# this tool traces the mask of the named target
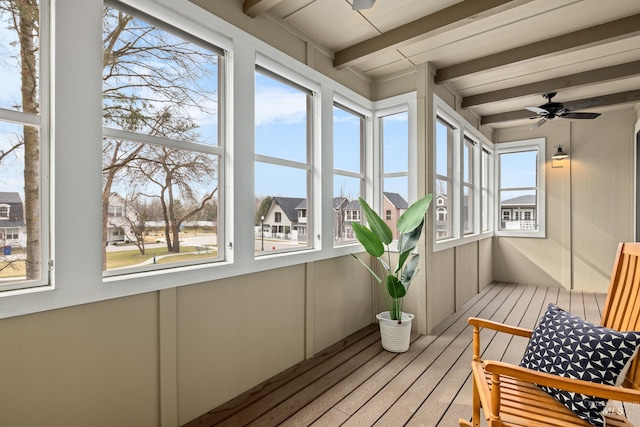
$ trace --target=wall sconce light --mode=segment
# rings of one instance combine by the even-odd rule
[[[569,158],[569,155],[562,150],[562,146],[560,145],[559,144],[557,151],[552,157],[553,160],[560,160],[564,159]]]

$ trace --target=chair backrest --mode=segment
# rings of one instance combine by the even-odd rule
[[[619,244],[614,265],[601,323],[603,326],[620,331],[640,331],[640,243],[634,242]],[[626,376],[624,386],[640,390],[640,357],[636,357]]]

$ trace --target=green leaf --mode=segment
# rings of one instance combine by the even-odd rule
[[[383,244],[376,234],[366,227],[358,223],[352,223],[352,228],[358,240],[369,254],[375,257],[379,257],[383,255],[385,251],[385,248]]]
[[[422,226],[424,222],[424,218],[419,227],[416,228],[410,232],[401,234],[398,241],[398,246],[399,258],[397,267],[395,273],[399,272],[404,264],[406,260],[416,247],[422,233]]]
[[[388,292],[390,296],[394,299],[403,298],[406,294],[406,289],[397,277],[393,275],[388,275],[386,279],[386,283]]]
[[[368,224],[369,229],[374,233],[383,244],[387,245],[391,243],[393,239],[393,235],[391,230],[389,227],[382,219],[367,203],[363,198],[359,197],[360,206],[364,213]]]
[[[408,291],[411,282],[419,270],[417,268],[420,256],[416,253],[407,263],[403,271],[401,278],[401,282],[405,288],[406,291]]]
[[[360,262],[372,275],[379,283],[382,283],[382,279],[363,261],[354,254],[351,254],[354,258]]]
[[[413,203],[400,217],[397,222],[397,228],[400,233],[406,233],[412,231],[422,224],[424,217],[432,199],[432,195],[429,194]]]

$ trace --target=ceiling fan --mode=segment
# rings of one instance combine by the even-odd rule
[[[375,0],[353,0],[352,9],[353,10],[359,10],[370,9],[373,5],[375,2]]]
[[[600,113],[574,112],[565,108],[563,104],[558,102],[553,102],[552,99],[558,92],[551,92],[543,95],[543,96],[548,102],[538,107],[526,107],[527,110],[537,113],[537,116],[531,117],[529,119],[540,119],[533,127],[539,127],[549,120],[553,119],[556,117],[571,119],[594,119],[601,115]],[[584,108],[590,105],[581,105],[577,108]]]

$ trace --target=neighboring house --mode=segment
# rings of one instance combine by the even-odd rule
[[[360,223],[362,219],[362,215],[360,207],[360,204],[358,200],[354,200],[352,201],[348,201],[343,207],[343,239],[347,240],[351,240],[355,239],[355,235],[352,228],[351,224],[354,222]]]
[[[382,217],[384,221],[390,228],[393,234],[393,239],[397,239],[399,236],[396,225],[398,219],[408,208],[408,203],[399,193],[383,192],[383,215]]]
[[[108,243],[124,242],[128,240],[135,240],[132,225],[136,224],[138,220],[138,214],[136,210],[128,204],[126,200],[116,192],[112,192],[109,197],[107,224],[107,234],[106,238]]]
[[[333,214],[334,218],[333,223],[333,235],[334,241],[339,242],[344,241],[347,237],[346,238],[345,221],[345,208],[349,202],[348,198],[341,196],[333,198]]]
[[[446,194],[441,193],[436,195],[435,200],[435,213],[436,217],[435,226],[437,237],[438,239],[443,238],[449,237],[451,227],[450,223],[450,219],[448,213],[448,199]]]
[[[27,243],[26,238],[27,238],[26,225],[24,215],[24,205],[18,192],[0,192],[0,246],[26,247]]]
[[[302,240],[306,240],[308,233],[308,224],[307,207],[307,203],[306,199],[303,199],[296,208],[297,216],[297,225],[294,231],[297,231],[298,239]]]
[[[264,227],[265,233],[269,233],[270,237],[297,240],[306,240],[308,232],[307,200],[302,198],[274,197],[264,220]],[[350,202],[348,198],[340,196],[333,199],[334,222],[334,240],[338,242],[356,239],[351,224],[364,220],[358,199]],[[399,217],[408,207],[407,201],[397,193],[385,192],[383,200],[384,213],[383,218],[392,230],[394,239],[398,239],[398,233],[395,225]]]
[[[536,195],[525,195],[502,201],[500,205],[500,212],[501,230],[535,230],[537,218],[536,215]]]
[[[304,237],[306,240],[307,230],[307,210],[306,199],[302,198],[280,197],[273,197],[268,211],[264,220],[264,228],[272,237],[285,239],[298,240]]]

